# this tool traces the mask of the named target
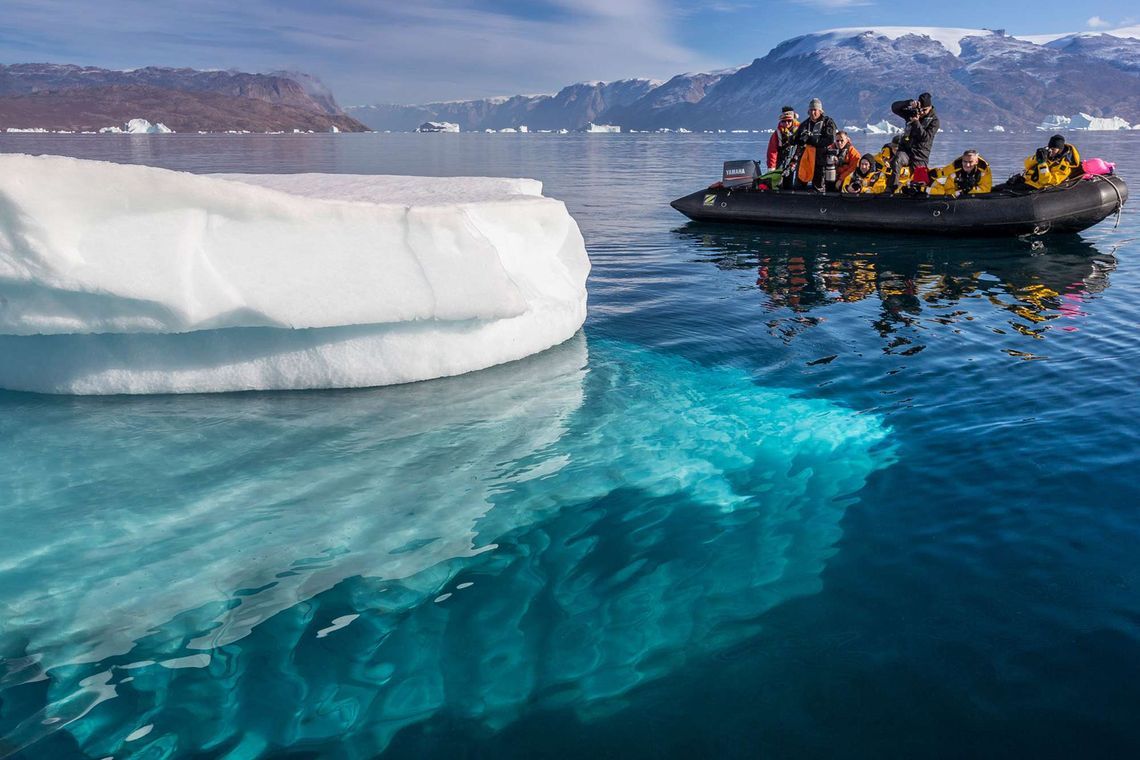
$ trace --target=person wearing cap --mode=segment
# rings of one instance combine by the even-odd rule
[[[792,106],[784,106],[774,131],[769,141],[767,151],[767,167],[769,171],[786,168],[791,155],[793,146],[792,139],[800,124],[798,115]]]
[[[908,158],[912,176],[911,184],[926,186],[930,184],[928,165],[934,139],[940,127],[940,123],[932,103],[932,95],[928,92],[923,92],[915,100],[902,100],[894,102],[891,107],[893,113],[903,118],[905,122],[899,148],[898,155],[905,154]],[[895,186],[891,184],[897,173],[888,179],[888,185],[894,190]]]
[[[855,194],[874,194],[883,193],[886,188],[886,179],[883,173],[871,156],[865,155],[860,157],[855,170],[846,176],[840,185],[842,193]]]
[[[834,120],[824,113],[822,103],[819,98],[812,98],[809,103],[808,113],[809,118],[800,124],[793,138],[793,142],[797,147],[798,161],[796,167],[797,187],[803,188],[809,187],[819,192],[825,191],[823,176],[825,151],[833,142],[838,131]]]
[[[1081,159],[1075,146],[1066,143],[1065,138],[1059,134],[1055,134],[1050,139],[1046,147],[1039,148],[1034,154],[1026,158],[1024,164],[1025,168],[1022,174],[1026,184],[1033,188],[1038,189],[1058,185],[1075,175],[1079,175]]]
[[[947,166],[933,170],[931,174],[933,181],[929,191],[931,196],[944,196],[957,197],[989,193],[992,189],[992,172],[987,161],[979,155],[977,150],[970,149],[965,151],[962,155]]]

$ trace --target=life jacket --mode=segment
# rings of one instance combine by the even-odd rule
[[[873,159],[882,175],[885,182],[892,172],[891,165],[894,154],[894,150],[889,144],[876,153]],[[910,182],[912,175],[911,167],[909,165],[900,167],[899,175],[897,179],[897,185],[896,192],[900,192],[903,187]]]
[[[929,189],[932,196],[942,195],[955,196],[971,194],[982,194],[990,192],[992,188],[992,171],[987,161],[979,156],[976,170],[969,175],[962,169],[962,162],[960,157],[950,164],[932,172],[932,176],[936,180]]]
[[[1043,162],[1038,162],[1036,153],[1028,157],[1025,161],[1025,176],[1026,184],[1036,189],[1059,185],[1070,177],[1075,171],[1079,172],[1080,158],[1077,148],[1067,143],[1057,156],[1048,158]]]
[[[776,166],[782,169],[786,167],[792,152],[792,140],[796,131],[801,123],[795,119],[780,119],[777,125],[775,132],[777,143],[777,159]]]
[[[886,185],[886,180],[881,170],[874,165],[864,174],[857,168],[842,181],[841,190],[847,193],[869,193],[874,194],[884,192]]]

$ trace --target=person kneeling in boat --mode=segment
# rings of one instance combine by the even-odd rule
[[[824,176],[825,186],[828,191],[835,191],[840,188],[847,177],[855,171],[861,156],[860,152],[853,146],[847,132],[841,130],[836,133],[835,141],[828,148],[825,163]]]
[[[843,180],[841,187],[842,193],[858,194],[862,193],[869,194],[878,194],[886,191],[886,179],[883,173],[877,166],[871,156],[860,156],[856,169]]]
[[[1037,189],[1059,185],[1072,176],[1078,176],[1081,172],[1080,167],[1081,159],[1075,146],[1067,143],[1062,135],[1056,134],[1050,138],[1047,146],[1038,149],[1034,154],[1027,157],[1024,163],[1025,169],[1021,175],[1028,186]]]
[[[971,149],[966,151],[949,165],[932,171],[931,176],[935,180],[929,191],[930,196],[946,196],[957,197],[989,193],[992,189],[992,173],[988,162],[980,156],[976,150]]]
[[[904,187],[908,186],[911,178],[911,170],[909,166],[909,157],[905,154],[898,154],[898,147],[901,137],[896,134],[874,157],[877,168],[883,176],[886,184],[885,191],[893,193],[900,193]],[[898,176],[892,184],[891,179],[897,166]],[[895,162],[896,154],[900,160]]]

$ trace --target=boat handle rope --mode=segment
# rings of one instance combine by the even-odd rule
[[[1118,228],[1121,216],[1123,204],[1123,199],[1119,190],[1114,183],[1099,175],[1095,175],[1099,180],[1107,182],[1114,191],[1117,197],[1118,201],[1116,212],[1116,218],[1114,226],[1114,230]]]

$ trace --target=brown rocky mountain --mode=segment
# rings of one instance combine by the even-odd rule
[[[243,130],[259,132],[301,130],[330,131],[334,126],[343,131],[367,131],[367,127],[343,112],[325,86],[311,76],[284,72],[270,75],[228,71],[205,71],[152,67],[126,71],[53,64],[0,64],[0,129],[13,128],[88,131],[110,126],[121,126],[132,117],[163,123],[177,132]]]

